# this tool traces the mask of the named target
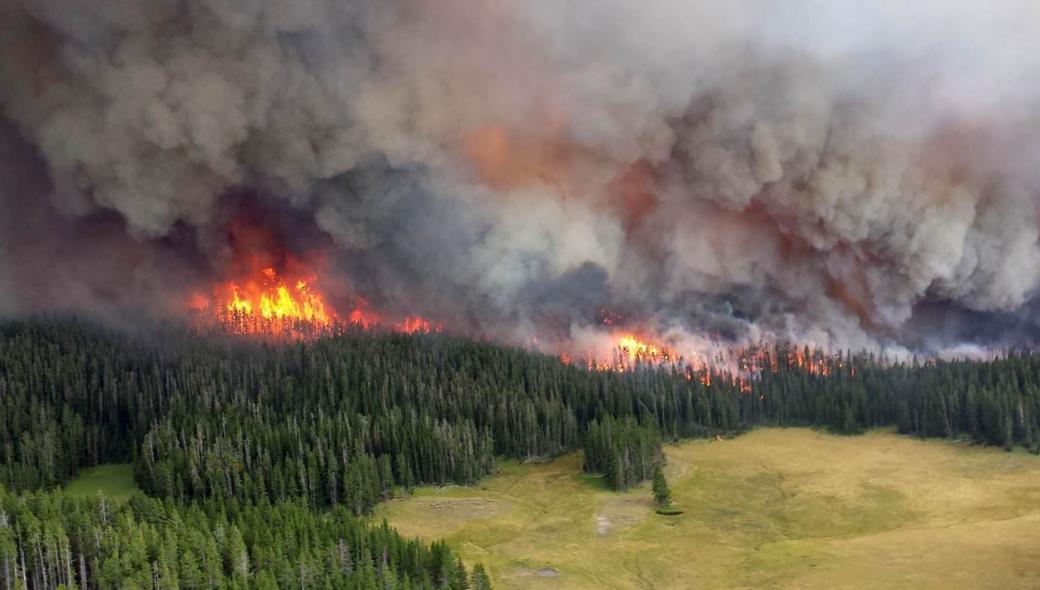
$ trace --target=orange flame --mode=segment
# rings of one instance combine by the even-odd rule
[[[278,334],[295,331],[299,326],[305,326],[309,329],[328,329],[336,319],[336,314],[326,302],[324,296],[311,287],[316,278],[313,274],[286,281],[273,267],[266,267],[257,271],[256,276],[240,281],[230,281],[216,288],[213,297],[214,306],[204,295],[194,294],[189,308],[204,313],[212,309],[218,322],[233,333],[269,333]]]
[[[624,372],[630,370],[640,363],[654,365],[666,363],[676,359],[669,348],[663,345],[657,344],[631,333],[624,332],[613,336],[613,347],[608,358],[604,358],[602,349],[597,353],[577,353],[576,357],[566,353],[561,353],[560,358],[566,365],[577,359],[579,364],[593,370]]]
[[[348,318],[350,324],[358,326],[364,329],[369,329],[378,325],[382,322],[381,318],[373,312],[367,310],[367,301],[361,300],[359,305],[351,312]]]
[[[671,358],[671,352],[665,347],[641,340],[632,334],[626,334],[619,339],[617,344],[618,348],[623,354],[627,355],[629,361],[642,361],[649,362],[666,361]]]
[[[422,333],[441,332],[444,327],[440,324],[436,324],[420,316],[409,316],[394,325],[395,331],[411,334]]]
[[[190,295],[187,307],[204,320],[208,319],[232,334],[271,335],[293,338],[333,333],[349,326],[367,330],[380,328],[407,334],[442,332],[444,326],[417,315],[410,315],[395,323],[386,322],[381,315],[370,310],[367,301],[360,298],[352,311],[344,317],[339,316],[323,295],[313,287],[317,279],[314,273],[287,281],[274,267],[265,267],[256,272],[254,277],[239,281],[228,281],[215,288],[211,297],[198,293]]]

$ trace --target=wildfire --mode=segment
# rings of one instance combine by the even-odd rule
[[[338,318],[323,296],[312,287],[317,278],[313,275],[285,279],[272,267],[266,267],[259,270],[255,275],[224,283],[215,288],[211,297],[200,294],[193,295],[189,307],[198,312],[212,312],[217,322],[232,333],[260,333],[283,334],[305,329],[310,331],[328,329]]]
[[[627,356],[629,361],[646,361],[650,362],[665,361],[669,360],[672,356],[669,350],[665,347],[641,340],[633,335],[629,334],[621,337],[618,341],[617,347]]]
[[[392,331],[409,334],[422,333],[433,333],[443,331],[443,325],[429,320],[419,315],[410,315],[397,322],[388,324],[380,315],[370,310],[367,301],[361,300],[348,316],[348,324],[368,330],[383,327],[389,327]]]
[[[855,376],[856,371],[849,361],[840,355],[831,355],[820,349],[779,345],[752,345],[746,348],[728,347],[713,349],[683,342],[662,344],[666,338],[656,338],[645,331],[637,332],[615,330],[602,333],[613,346],[613,356],[606,360],[602,350],[597,354],[560,353],[560,359],[565,364],[571,364],[578,358],[578,365],[593,370],[617,372],[629,372],[639,365],[673,368],[690,381],[697,382],[706,387],[725,386],[745,395],[755,394],[759,401],[765,401],[765,395],[757,390],[755,383],[766,373],[776,373],[793,370],[815,376],[826,377],[841,373]]]
[[[358,306],[354,308],[348,317],[349,324],[358,326],[364,329],[368,329],[381,324],[381,318],[376,314],[367,310],[367,301],[361,300]]]
[[[286,273],[268,265],[240,279],[226,281],[213,288],[210,295],[196,293],[190,296],[186,305],[209,325],[215,325],[229,333],[294,339],[339,333],[343,329],[379,330],[410,334],[439,333],[444,327],[419,315],[408,315],[391,320],[372,309],[365,299],[356,297],[350,313],[339,314],[317,286],[319,282],[314,272],[301,272],[298,263]],[[615,329],[603,334],[596,353],[574,351],[558,353],[562,362],[601,371],[628,372],[640,366],[672,367],[688,379],[709,387],[717,384],[730,385],[745,395],[753,392],[752,382],[764,371],[775,373],[783,369],[796,369],[813,375],[826,376],[845,367],[841,357],[829,357],[818,350],[787,348],[753,347],[736,352],[710,354],[703,350],[690,350],[682,357],[656,338],[625,330]],[[608,326],[621,317],[604,310],[602,324]]]
[[[312,292],[306,280],[296,280],[293,287],[281,282],[272,268],[262,270],[265,276],[273,286],[265,286],[250,293],[240,285],[233,283],[229,285],[230,299],[226,305],[227,312],[251,315],[255,313],[265,319],[295,319],[324,325],[330,323],[331,318],[321,295]]]
[[[672,361],[675,357],[669,348],[663,345],[657,344],[631,333],[617,333],[612,339],[609,352],[602,348],[595,352],[589,351],[579,352],[574,356],[563,352],[560,357],[565,364],[571,364],[576,358],[580,365],[596,370],[623,372],[630,370],[640,363],[653,365],[666,363]]]
[[[294,338],[326,334],[352,327],[364,330],[382,329],[409,334],[442,332],[444,326],[417,315],[409,315],[396,322],[388,322],[379,314],[370,310],[367,300],[359,298],[353,310],[344,316],[339,315],[323,294],[315,288],[317,277],[313,274],[288,279],[272,267],[265,267],[245,279],[225,282],[214,288],[210,296],[198,292],[190,296],[188,307],[208,324],[214,324],[233,334],[265,335]]]
[[[395,331],[411,334],[422,333],[441,332],[443,328],[442,324],[432,322],[419,316],[409,316],[394,325]]]
[[[355,330],[380,330],[413,334],[442,331],[442,326],[413,313],[391,315],[350,290],[343,282],[343,277],[326,277],[327,261],[334,248],[327,236],[290,216],[284,216],[251,199],[243,199],[229,205],[224,226],[225,246],[213,260],[212,268],[220,278],[210,285],[190,295],[185,303],[198,327],[203,329],[264,338],[293,339],[333,335]]]
[[[795,351],[792,364],[802,370],[812,375],[829,376],[831,372],[831,368],[826,359],[820,355],[811,353],[806,349],[803,351]]]

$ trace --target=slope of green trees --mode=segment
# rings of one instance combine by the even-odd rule
[[[877,426],[898,426],[902,432],[926,436],[967,436],[983,443],[1037,449],[1040,442],[1040,355],[1012,355],[989,362],[962,361],[886,364],[869,355],[824,356],[781,346],[747,351],[747,357],[770,358],[747,384],[716,373],[707,385],[676,367],[642,368],[623,372],[593,371],[564,364],[554,357],[442,335],[350,334],[291,344],[266,344],[232,338],[194,336],[178,330],[134,338],[73,321],[34,321],[0,324],[0,431],[5,436],[0,463],[0,482],[15,490],[47,488],[65,481],[85,464],[134,461],[138,483],[150,494],[178,499],[235,498],[246,500],[299,498],[314,506],[344,504],[361,514],[397,487],[440,482],[470,483],[492,471],[494,455],[521,459],[546,458],[582,447],[593,424],[629,418],[654,425],[664,439],[702,436],[765,424],[818,426],[849,434]]]
[[[0,430],[3,434],[0,484],[0,588],[446,588],[491,587],[482,567],[470,576],[445,543],[426,544],[404,540],[385,526],[375,528],[355,519],[397,486],[426,481],[472,481],[491,468],[490,438],[470,425],[453,423],[402,407],[364,414],[352,403],[382,403],[371,400],[335,401],[331,396],[312,402],[279,375],[282,365],[265,374],[262,368],[272,355],[306,357],[302,350],[202,339],[175,331],[160,338],[130,338],[71,321],[9,323],[0,327]],[[72,499],[53,489],[87,465],[133,460],[138,483],[157,499],[136,496],[127,502]],[[388,453],[404,444],[414,455]],[[274,396],[265,398],[262,389],[275,383]]]
[[[619,490],[649,478],[660,463],[660,441],[734,432],[760,424],[805,425],[851,434],[870,427],[893,426],[910,435],[971,438],[979,443],[1040,449],[1040,354],[1015,354],[987,362],[970,361],[887,363],[866,354],[824,355],[781,345],[748,350],[738,360],[743,375],[693,373],[679,366],[633,366],[624,371],[597,371],[566,364],[551,356],[438,334],[398,335],[354,331],[311,340],[280,344],[159,327],[134,337],[73,320],[34,320],[0,323],[0,483],[13,493],[55,488],[85,466],[111,462],[133,462],[137,484],[171,511],[206,509],[229,520],[241,510],[308,510],[308,519],[324,514],[361,515],[399,490],[426,483],[471,483],[493,471],[494,457],[547,458],[584,447],[587,470],[602,473]],[[22,572],[31,570],[28,533],[14,537]],[[19,530],[32,510],[12,510],[0,520]],[[251,573],[259,576],[268,560],[252,560]],[[31,587],[51,587],[57,573],[49,571],[47,581]],[[129,514],[134,529],[144,527],[137,514]],[[8,496],[6,502],[28,502],[28,496]],[[427,568],[424,574],[437,583],[438,573]],[[419,584],[419,571],[407,575]]]
[[[753,385],[753,394],[740,397],[742,425],[769,424],[820,426],[840,433],[855,434],[866,428],[896,426],[901,433],[925,437],[964,437],[979,443],[1009,448],[1018,445],[1040,454],[1040,353],[1025,352],[1009,354],[989,361],[960,360],[940,361],[932,360],[903,363],[882,363],[870,355],[822,357],[818,354],[813,372],[797,367],[783,367],[763,371]]]
[[[0,482],[16,490],[53,486],[72,476],[81,465],[133,461],[138,484],[150,494],[178,499],[303,500],[314,506],[344,504],[362,514],[396,487],[445,482],[470,483],[491,471],[495,455],[518,458],[549,457],[580,448],[587,426],[599,416],[649,418],[670,438],[696,436],[740,428],[735,384],[706,386],[675,371],[597,372],[565,365],[554,357],[441,335],[396,335],[357,333],[309,342],[279,345],[215,337],[201,338],[174,331],[158,337],[127,337],[77,323],[42,321],[6,324],[0,331],[0,428],[6,435]]]
[[[0,490],[0,583],[5,588],[158,588],[162,589],[287,588],[427,589],[440,588],[467,589],[471,576],[443,542],[428,545],[401,537],[386,525],[368,526],[343,507],[319,512],[297,502],[237,506],[210,502],[183,505],[136,495],[125,502],[111,502],[104,499],[72,499],[59,492],[31,492],[17,495]],[[482,570],[473,572],[476,580],[486,580]]]

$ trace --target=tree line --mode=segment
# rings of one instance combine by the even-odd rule
[[[605,417],[649,419],[671,438],[697,436],[740,428],[735,384],[706,386],[675,371],[602,372],[567,366],[555,357],[438,334],[398,335],[357,332],[314,341],[275,344],[170,331],[160,337],[123,335],[81,323],[62,321],[13,322],[0,327],[0,430],[5,434],[0,481],[15,491],[50,487],[69,479],[80,467],[106,462],[134,462],[137,482],[150,494],[178,499],[303,500],[314,506],[345,504],[361,514],[398,488],[427,483],[472,483],[492,470],[494,457],[548,458],[581,448],[591,421]]]
[[[616,490],[623,490],[650,478],[663,461],[660,435],[655,424],[645,421],[641,423],[631,416],[619,420],[607,415],[601,420],[594,419],[589,425],[583,450],[584,471],[602,473],[607,483]]]
[[[623,372],[590,370],[565,364],[551,356],[438,334],[396,335],[356,331],[310,341],[278,344],[168,330],[160,335],[125,335],[73,320],[12,321],[0,326],[0,431],[5,436],[0,465],[0,481],[15,491],[60,485],[84,465],[132,460],[139,483],[152,494],[176,498],[302,499],[314,505],[348,504],[361,514],[396,488],[428,483],[471,483],[493,470],[493,457],[548,458],[586,446],[606,418],[652,424],[665,440],[735,432],[760,424],[807,425],[849,434],[877,426],[897,426],[902,432],[924,436],[968,436],[982,443],[1038,449],[1040,420],[1040,356],[1014,353],[991,361],[886,362],[868,354],[824,354],[781,344],[744,351],[741,364],[755,367],[738,378],[725,372],[694,374],[681,366],[637,365]]]
[[[187,505],[135,495],[125,502],[112,502],[104,498],[76,499],[55,491],[29,492],[17,495],[0,489],[0,587],[11,589],[108,588],[141,589],[242,589],[332,588],[420,590],[445,588],[454,590],[491,588],[486,573],[479,565],[469,572],[444,542],[426,543],[405,539],[385,524],[370,527],[344,507],[318,512],[298,502],[244,504],[191,503]]]

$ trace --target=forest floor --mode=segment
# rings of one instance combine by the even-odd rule
[[[834,436],[806,429],[757,429],[745,435],[724,441],[692,441],[666,447],[668,478],[680,517],[654,514],[648,484],[625,493],[610,492],[598,478],[582,474],[580,454],[567,455],[545,465],[500,462],[500,473],[472,487],[421,488],[412,496],[379,505],[376,518],[385,518],[402,533],[430,539],[447,538],[468,562],[484,562],[498,589],[877,588],[1040,588],[1040,457],[946,441],[924,441],[883,431],[852,437]]]
[[[113,499],[123,499],[140,490],[134,482],[132,464],[107,464],[80,470],[76,478],[67,484],[64,491],[68,496],[83,497],[94,497],[100,492]]]

